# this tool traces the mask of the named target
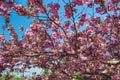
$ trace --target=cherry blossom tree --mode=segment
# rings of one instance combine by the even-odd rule
[[[23,65],[23,67],[16,69],[22,73],[24,73],[26,68],[30,69],[32,64],[33,67],[38,67],[44,69],[44,74],[36,76],[36,78],[30,78],[33,80],[70,80],[120,80],[120,4],[119,0],[58,0],[58,2],[54,1],[49,3],[48,4],[41,0],[27,0],[27,7],[20,4],[13,1],[15,0],[0,0],[0,16],[4,17],[6,25],[10,34],[11,38],[9,41],[4,38],[5,34],[0,34],[0,44],[1,42],[0,51],[0,74],[8,67],[12,73],[15,69],[15,66]],[[30,24],[29,28],[26,31],[21,40],[18,39],[18,35],[13,26],[9,25],[10,20],[9,17],[12,11],[16,11],[19,16],[25,16],[34,19]],[[20,29],[22,32],[25,28],[21,25]],[[80,29],[86,27],[83,31]],[[24,80],[25,78],[24,74],[22,77]]]

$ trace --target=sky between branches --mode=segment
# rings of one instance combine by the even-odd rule
[[[18,13],[17,15],[15,11],[12,11],[11,15],[10,16],[10,25],[13,25],[15,30],[19,36],[18,37],[20,40],[22,37],[22,36],[25,32],[28,27],[29,27],[30,23],[31,22],[35,19],[31,18],[30,18],[23,16],[19,16]],[[62,22],[63,21],[67,19],[63,17],[64,13],[64,5],[65,3],[61,0],[43,0],[44,3],[47,4],[51,2],[55,3],[59,3],[61,7],[60,6],[59,14],[63,14],[61,16],[61,24]],[[3,33],[5,34],[5,39],[8,40],[10,39],[10,36],[8,31],[6,27],[6,29],[4,29],[1,27],[5,24],[4,19],[4,18],[0,16],[0,34],[4,34]],[[92,16],[93,14],[93,9],[86,8],[88,7],[85,5],[84,6],[78,7],[76,8],[79,10],[87,13],[87,17]],[[27,2],[26,1],[28,0],[15,0],[15,2],[23,5],[27,7]],[[102,18],[106,17],[104,16],[106,15],[101,15],[97,13],[96,14],[95,7],[97,7],[97,5],[95,5],[94,10],[94,14],[96,16],[100,16]],[[19,31],[19,27],[23,25],[24,27],[24,31],[23,32]],[[86,26],[85,24],[84,26],[79,29],[84,30]],[[67,3],[67,0],[63,0],[66,1]]]

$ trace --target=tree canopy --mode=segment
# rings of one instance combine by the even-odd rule
[[[5,28],[9,31],[11,39],[7,40],[4,38],[5,34],[0,34],[0,75],[7,68],[9,68],[11,72],[17,70],[22,73],[24,73],[26,68],[30,69],[32,67],[30,66],[42,68],[44,70],[44,74],[42,74],[30,79],[33,80],[88,80],[120,80],[120,4],[119,0],[59,0],[53,1],[49,3],[45,3],[44,0],[26,0],[27,6],[17,3],[13,0],[0,0],[0,16],[4,17],[5,23]],[[12,21],[8,18],[13,10],[20,16],[25,16],[33,19],[33,20],[20,41],[18,38],[18,33],[14,29],[14,24],[13,26],[8,22]],[[21,26],[20,29],[22,31],[24,30],[24,26]],[[22,66],[21,68],[15,68],[15,66]],[[22,78],[26,80],[26,78],[23,74]],[[80,29],[86,27],[83,31]],[[9,74],[7,77],[10,78]]]

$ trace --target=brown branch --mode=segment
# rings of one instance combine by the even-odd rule
[[[119,60],[115,62],[113,61],[101,62],[104,64],[111,65],[109,66],[114,65],[119,65],[120,63],[120,61]]]
[[[94,72],[86,72],[83,74],[94,75],[101,75],[107,78],[107,79],[111,79],[111,76],[106,73],[102,73]]]
[[[55,47],[54,43],[51,37],[47,32],[45,28],[44,29],[44,30],[47,36],[48,36],[52,43],[52,46]]]

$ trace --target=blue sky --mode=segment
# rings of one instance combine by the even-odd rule
[[[21,38],[25,31],[21,32],[20,33],[19,28],[22,24],[23,25],[25,29],[29,27],[29,25],[32,20],[33,19],[29,19],[26,17],[17,15],[15,11],[13,11],[10,16],[10,25],[13,25],[14,27],[16,32],[18,33],[19,37],[20,38]],[[0,16],[0,34],[4,33],[3,32],[2,26],[4,23],[4,18]],[[14,0],[17,2],[26,6],[26,0]],[[9,33],[6,28],[4,32],[5,33],[5,37],[6,39],[10,39]]]
[[[31,21],[32,23],[33,19],[23,16],[21,16],[17,15],[15,11],[13,11],[10,17],[10,25],[13,25],[15,29],[15,30],[17,33],[20,40],[22,36],[25,32],[25,31],[29,26]],[[62,6],[63,8],[59,9],[61,10],[60,11],[59,14],[63,13],[61,14],[63,14],[64,10],[63,12],[63,9],[64,7],[63,6],[64,5],[63,2],[61,2],[60,0],[42,0],[45,2],[43,3],[48,3],[52,1],[55,2],[57,2],[60,1],[61,7]],[[4,20],[3,17],[0,16],[0,34],[4,33],[3,32],[2,25],[4,24]],[[6,40],[9,40],[10,39],[9,32],[7,30],[7,29],[4,31]],[[26,6],[26,0],[14,0],[17,2],[25,6]],[[25,29],[23,32],[19,31],[19,27],[22,25],[23,25]],[[34,70],[30,70],[31,72],[36,71],[34,72],[39,72],[41,71],[37,71],[40,69],[32,68]],[[91,13],[92,11],[93,10],[87,9],[87,12]],[[82,7],[79,7],[78,11],[79,9],[81,12]],[[65,16],[62,16],[60,17],[64,19],[63,22],[65,20],[64,17]],[[83,30],[85,27],[84,26],[80,29]],[[95,15],[98,15],[99,16],[96,12]],[[84,7],[86,7],[85,5]],[[30,76],[30,73],[29,74]]]
[[[19,36],[18,35],[19,39],[20,39],[25,32],[25,31],[29,26],[31,21],[32,23],[33,19],[27,18],[29,17],[21,16],[17,15],[15,11],[13,11],[10,16],[10,25],[13,25],[15,30]],[[3,34],[3,30],[2,25],[4,25],[4,18],[0,16],[0,34]],[[28,0],[16,0],[14,1],[25,6],[27,6],[26,1]],[[8,41],[10,39],[9,32],[8,33],[7,29],[4,30],[5,37]],[[22,25],[23,25],[25,29],[23,32],[19,31],[19,27]],[[45,3],[48,3],[52,1],[56,2],[59,0],[44,0]]]
[[[20,36],[18,36],[20,40],[23,34],[24,34],[26,29],[29,27],[31,21],[32,23],[33,19],[27,18],[29,17],[21,16],[17,15],[15,11],[14,10],[11,14],[10,19],[10,25],[13,25],[15,29],[15,30],[18,34]],[[58,0],[43,0],[45,4],[46,4],[50,2],[59,2],[62,8],[60,8],[59,14],[61,14],[62,12],[62,15],[64,11],[63,10],[64,6],[63,8],[64,3],[62,1]],[[3,17],[0,16],[0,34],[4,33],[3,32],[2,26],[4,24],[4,20]],[[27,0],[15,0],[15,2],[19,3],[25,6],[27,6],[26,1]],[[8,34],[7,28],[4,32],[5,33],[5,37],[7,40],[10,39],[9,32]],[[19,31],[19,28],[22,24],[23,25],[25,29],[23,32]],[[93,10],[87,9],[87,12],[91,13],[92,11]],[[79,6],[78,10],[82,10],[82,7],[80,7]],[[63,16],[59,16],[65,20],[62,20],[62,21],[66,20],[64,18]],[[82,27],[81,30],[82,30],[86,27]],[[94,14],[99,15],[97,13]],[[87,7],[85,6],[84,6],[83,7]]]

